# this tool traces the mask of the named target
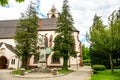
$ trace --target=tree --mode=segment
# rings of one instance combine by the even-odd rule
[[[55,58],[56,57],[62,57],[63,59],[63,68],[61,69],[66,70],[68,69],[68,60],[70,56],[72,56],[76,57],[76,51],[74,49],[74,44],[75,46],[74,41],[72,37],[72,33],[74,32],[73,27],[73,21],[72,16],[71,16],[69,11],[70,9],[69,10],[68,0],[64,0],[63,2],[62,13],[61,12],[57,22],[58,26],[58,30],[56,31],[58,34],[55,38],[54,42],[55,44],[54,48],[53,49]]]
[[[0,0],[0,5],[4,6],[8,4],[8,0]],[[24,2],[26,0],[15,0],[15,1],[21,3],[19,2]]]
[[[120,35],[119,30],[120,32],[120,26],[119,11],[116,13],[117,12],[113,12],[111,16],[109,18],[109,27],[107,28],[103,25],[101,20],[99,19],[101,18],[95,15],[93,24],[91,28],[90,29],[90,37],[89,39],[88,37],[89,37],[87,34],[87,38],[88,39],[90,40],[88,41],[91,42],[90,50],[91,60],[91,61],[94,65],[95,63],[98,64],[103,64],[107,66],[106,64],[108,61],[109,60],[110,67],[112,72],[114,71],[114,67],[112,66],[114,66],[113,55],[114,57],[114,58],[117,57],[116,59],[119,58],[120,48]],[[100,55],[101,54],[103,55]]]
[[[83,43],[82,48],[83,60],[85,60],[90,59],[90,55],[89,48],[87,46],[86,48],[84,44]]]
[[[16,45],[16,51],[18,56],[22,58],[22,67],[27,68],[27,60],[31,52],[32,53],[37,54],[37,47],[38,49],[37,44],[37,40],[38,36],[37,35],[38,23],[39,17],[38,19],[37,13],[32,2],[31,3],[28,8],[26,12],[24,14],[23,12],[20,20],[17,26],[16,27],[15,37]]]
[[[111,49],[110,50],[111,50],[111,55],[112,55],[112,58],[116,58],[117,61],[117,58],[120,58],[120,46],[119,45],[120,45],[120,10],[117,11],[115,11],[109,16],[109,26],[110,26],[110,33],[111,33]],[[112,65],[113,63],[111,63]],[[112,62],[114,62],[112,61]]]
[[[108,49],[110,45],[109,43],[111,42],[109,42],[110,36],[108,32],[110,31],[107,31],[105,26],[104,26],[102,22],[101,17],[100,17],[96,15],[95,14],[93,24],[90,29],[90,38],[87,38],[91,44],[90,46],[90,50],[91,62],[92,65],[96,64],[100,64],[105,65],[108,69],[109,62],[108,57],[109,49]]]

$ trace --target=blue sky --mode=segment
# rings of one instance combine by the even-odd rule
[[[120,0],[67,0],[69,1],[70,9],[71,14],[74,20],[74,25],[80,32],[79,38],[81,42],[87,46],[89,46],[89,43],[86,41],[85,36],[86,32],[89,31],[89,28],[92,24],[94,15],[97,14],[98,16],[102,16],[102,18],[101,18],[103,21],[105,25],[107,25],[107,21],[108,17],[114,10],[118,10],[120,7]],[[0,5],[0,20],[8,20],[19,19],[21,15],[20,13],[25,11],[28,5],[31,0],[25,0],[25,2],[21,3],[20,4],[15,2],[15,0],[9,0],[9,5],[5,6],[7,7],[1,7]],[[47,14],[53,5],[55,5],[55,6],[59,12],[61,12],[61,8],[62,6],[63,0],[33,0],[31,1],[36,2],[38,3],[36,7],[36,8],[39,12],[40,18],[44,18],[48,15]]]

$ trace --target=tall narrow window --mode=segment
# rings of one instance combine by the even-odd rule
[[[39,60],[39,56],[38,55],[34,55],[34,63],[37,64]]]
[[[54,36],[50,35],[49,46],[50,47],[52,47],[52,43],[53,37]]]
[[[72,38],[73,42],[74,40],[74,46],[71,47],[72,50],[75,50],[76,46],[75,48],[75,39],[73,35]]]
[[[46,49],[48,46],[48,39],[46,35],[44,39],[45,42],[44,43]]]

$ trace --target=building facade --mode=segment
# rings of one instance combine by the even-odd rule
[[[48,15],[48,18],[39,19],[38,39],[38,46],[39,44],[41,48],[40,50],[40,54],[39,61],[35,59],[38,59],[33,55],[31,53],[31,57],[28,60],[27,66],[28,65],[30,67],[36,67],[41,66],[41,64],[46,66],[49,67],[62,67],[63,61],[63,59],[61,58],[54,58],[52,57],[53,53],[51,49],[53,48],[54,44],[54,42],[53,42],[57,34],[55,31],[58,29],[56,22],[57,21],[57,17],[59,17],[59,14],[56,8],[53,6],[47,15]],[[15,42],[14,38],[16,29],[16,26],[19,21],[20,20],[6,20],[4,21],[0,21],[0,68],[4,68],[7,69],[11,68],[16,69],[20,68],[20,67],[22,63],[21,61],[16,54],[15,49],[14,51],[15,46]],[[75,66],[77,67],[82,65],[82,57],[81,46],[81,42],[79,40],[79,31],[74,27],[73,39],[75,43],[75,49],[78,53],[76,58],[72,57],[71,56],[68,62],[69,67]]]

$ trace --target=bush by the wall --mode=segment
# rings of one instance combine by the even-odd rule
[[[102,71],[106,69],[107,68],[103,65],[99,65],[95,64],[97,65],[93,65],[92,68],[97,71]]]
[[[120,66],[115,66],[114,69],[120,69]]]
[[[83,63],[90,63],[90,59],[85,59],[87,60],[83,60]]]
[[[83,60],[83,64],[86,66],[90,66],[91,64],[91,63],[90,59],[86,59],[88,60]]]

